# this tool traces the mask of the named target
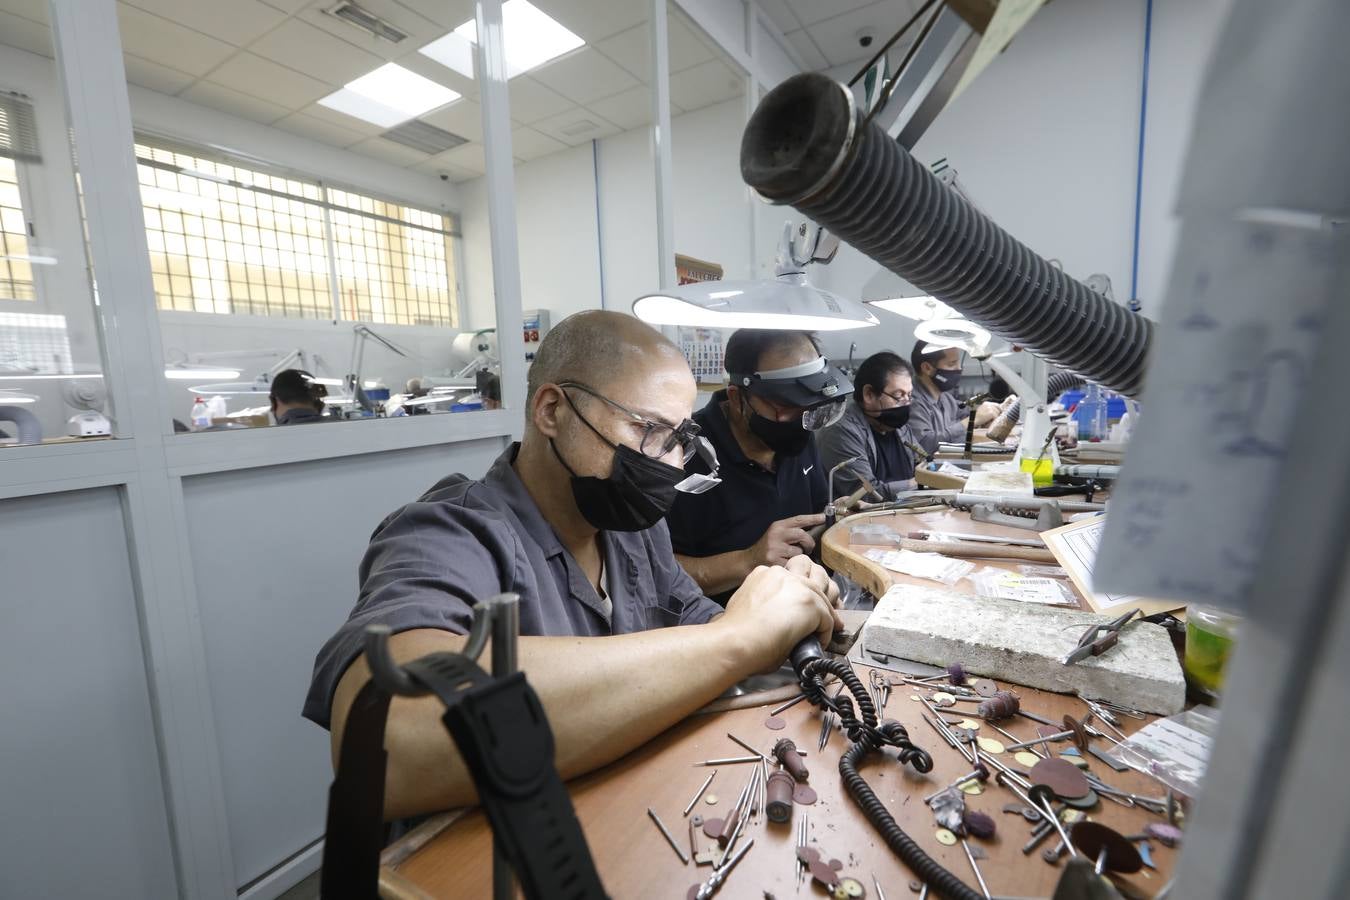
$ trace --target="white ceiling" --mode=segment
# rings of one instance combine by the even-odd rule
[[[922,5],[922,0],[758,0],[759,5],[794,47],[805,64],[813,70],[823,70],[849,64],[866,62]],[[862,48],[859,35],[868,28],[875,35],[870,48]],[[913,38],[907,35],[892,52],[891,61],[898,59],[894,54],[903,50]]]
[[[380,39],[325,13],[337,0],[119,0],[118,11],[127,77],[131,83],[399,165],[464,181],[485,172],[477,84],[416,51],[473,16],[473,0],[356,0],[362,6],[410,35],[397,45]],[[530,0],[587,42],[585,46],[509,82],[515,158],[523,161],[650,123],[648,5],[640,0]],[[384,129],[318,105],[315,101],[389,60],[459,91],[463,99],[422,116],[425,120],[471,141],[433,158],[379,136]],[[672,7],[669,27],[672,115],[739,97],[744,81],[701,32]],[[0,43],[52,56],[44,0],[0,0]],[[789,0],[809,10],[815,0]]]

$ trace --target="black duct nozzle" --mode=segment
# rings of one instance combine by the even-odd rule
[[[741,145],[741,168],[744,181],[768,200],[793,207],[885,267],[1005,339],[1083,377],[1128,396],[1139,394],[1153,328],[1152,322],[1103,297],[1056,268],[1007,233],[932,174],[874,122],[866,124],[848,89],[826,76],[810,72],[790,78],[765,96],[748,124]]]

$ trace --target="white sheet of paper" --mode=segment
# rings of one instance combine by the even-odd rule
[[[1264,537],[1264,518],[1271,504],[1301,396],[1316,388],[1308,383],[1309,366],[1321,334],[1323,311],[1333,296],[1347,297],[1345,256],[1350,255],[1350,241],[1330,230],[1208,218],[1185,221],[1170,280],[1168,303],[1156,335],[1138,423],[1110,501],[1110,515],[1093,582],[1095,590],[1240,607],[1257,564]]]

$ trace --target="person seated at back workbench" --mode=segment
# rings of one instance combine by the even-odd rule
[[[326,387],[316,382],[309,372],[296,369],[287,369],[277,374],[272,380],[269,393],[270,409],[277,425],[304,424],[327,421],[323,414],[325,404],[323,398],[328,395]]]
[[[938,348],[920,339],[913,348],[910,360],[914,376],[914,389],[909,424],[916,439],[928,454],[935,453],[940,442],[960,443],[965,441],[969,411],[957,394],[961,384],[963,353],[958,347]],[[976,409],[975,428],[987,427],[1001,411],[998,403],[983,402]]]
[[[823,524],[827,492],[826,478],[812,433],[839,418],[852,384],[823,358],[813,335],[802,332],[742,329],[732,334],[725,346],[724,366],[729,374],[728,388],[717,392],[693,418],[718,453],[722,484],[712,492],[678,497],[668,519],[676,557],[708,596],[722,603],[756,565],[782,565],[795,555],[812,552],[815,543],[808,530]]]
[[[303,714],[330,731],[335,758],[352,703],[370,675],[363,652],[364,628],[373,623],[391,627],[390,652],[397,662],[464,647],[474,604],[506,590],[520,595],[518,663],[542,702],[555,738],[557,768],[564,779],[585,773],[626,754],[750,675],[778,667],[801,639],[814,635],[826,641],[840,621],[833,608],[839,595],[822,568],[801,557],[785,567],[756,568],[723,609],[710,602],[675,561],[663,517],[678,490],[705,488],[708,478],[689,478],[682,465],[697,452],[712,455],[689,419],[697,386],[676,345],[632,316],[593,310],[565,318],[544,337],[529,373],[524,440],[505,449],[481,480],[451,474],[418,500],[394,512],[376,528],[359,570],[360,596],[347,621],[319,652]],[[441,721],[443,707],[434,697],[392,700],[384,744],[388,753],[385,817],[396,820],[474,801],[473,784]]]
[[[917,489],[914,454],[910,448],[916,441],[908,425],[912,407],[913,381],[909,365],[896,354],[883,351],[867,357],[854,374],[854,393],[839,421],[820,431],[816,437],[821,462],[827,474],[833,472],[834,498],[847,497],[862,487],[864,478],[883,500],[892,500],[901,492]],[[834,470],[848,459],[854,462]]]

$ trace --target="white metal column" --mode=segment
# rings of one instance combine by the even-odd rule
[[[522,325],[523,320],[510,113],[500,0],[476,0],[475,11],[478,40],[475,50],[481,94],[486,160],[486,181],[498,345],[501,357],[503,406],[518,413],[513,418],[513,435],[518,441],[523,433],[526,393],[526,374]]]
[[[124,494],[133,571],[139,593],[141,621],[174,842],[180,894],[194,898],[234,897],[236,890],[202,639],[184,535],[181,483],[165,471],[163,441],[172,435],[171,416],[163,381],[163,358],[133,150],[133,130],[120,44],[116,0],[50,0],[50,22],[67,103],[87,217],[91,257],[97,277],[110,389],[120,435],[134,435],[136,474],[129,478]]]
[[[655,187],[659,288],[668,290],[676,286],[674,235],[673,182],[673,166],[670,141],[671,132],[669,86],[668,12],[666,0],[651,0],[649,31],[652,51],[651,86],[652,108],[651,142],[655,174]]]
[[[754,280],[758,278],[758,211],[757,206],[761,201],[747,184],[745,192],[747,218],[748,258],[748,269],[744,277]],[[759,55],[759,12],[757,3],[752,0],[745,0],[745,50],[753,62],[757,62]],[[747,125],[757,107],[761,85],[759,73],[753,65],[745,77],[745,121]]]

